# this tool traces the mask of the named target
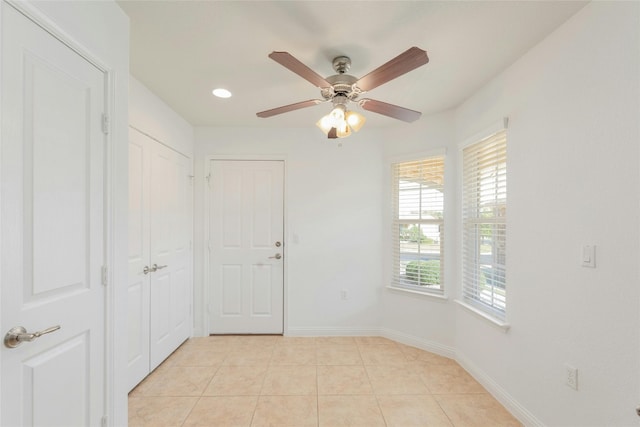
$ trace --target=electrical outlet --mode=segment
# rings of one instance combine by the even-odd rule
[[[565,369],[566,385],[575,390],[578,390],[578,369],[570,365],[566,364],[565,365]]]

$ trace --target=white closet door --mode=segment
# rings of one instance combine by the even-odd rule
[[[105,106],[105,75],[71,49],[2,1],[1,81],[2,123],[1,189],[1,303],[0,312],[3,334],[15,327],[25,327],[24,332],[50,331],[32,340],[0,348],[2,426],[98,426],[105,413],[105,291],[101,278],[101,270],[105,260],[105,137],[101,128],[101,119]]]
[[[130,130],[129,197],[129,352],[128,379],[130,388],[134,387],[184,341],[189,337],[191,330],[191,228],[192,185],[190,175],[191,169],[189,159],[158,142],[135,130]]]

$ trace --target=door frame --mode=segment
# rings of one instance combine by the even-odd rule
[[[202,251],[203,261],[203,277],[201,293],[202,297],[200,307],[202,315],[202,322],[199,329],[202,331],[204,336],[210,335],[210,325],[209,300],[211,293],[209,282],[211,276],[210,271],[210,254],[208,246],[208,242],[210,233],[210,221],[211,213],[209,208],[211,187],[209,182],[210,172],[209,166],[211,161],[217,160],[238,161],[283,161],[283,262],[283,335],[287,335],[288,325],[288,228],[288,202],[287,204],[288,188],[287,179],[288,173],[287,168],[288,164],[286,155],[275,155],[209,155],[205,157],[203,168],[203,234],[204,238]]]
[[[117,255],[115,250],[119,237],[115,226],[118,215],[116,211],[117,195],[119,180],[116,168],[116,161],[118,154],[116,124],[115,116],[121,112],[116,110],[116,72],[82,43],[63,29],[63,27],[50,18],[46,13],[29,1],[13,0],[0,0],[0,2],[16,10],[95,67],[104,74],[105,111],[112,123],[108,126],[109,132],[105,135],[104,204],[104,264],[106,268],[106,280],[104,304],[105,316],[103,323],[105,328],[104,347],[105,356],[104,401],[104,410],[106,418],[106,425],[112,425],[115,418],[117,401],[115,381],[118,365],[116,358],[115,338],[116,324],[120,317],[116,310],[116,297],[114,287],[115,279],[121,272],[116,266]],[[5,331],[10,325],[3,325],[0,319],[0,331]],[[3,7],[0,7],[0,23],[3,17]],[[0,132],[0,147],[3,146],[2,136]],[[2,35],[0,31],[0,47],[2,42]],[[0,123],[2,119],[2,113],[0,109]],[[2,380],[0,376],[0,386]]]

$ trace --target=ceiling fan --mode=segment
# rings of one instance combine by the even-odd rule
[[[272,52],[268,57],[320,88],[322,99],[312,99],[256,113],[258,117],[265,118],[331,101],[334,107],[331,113],[320,120],[317,125],[327,134],[328,138],[341,138],[351,135],[351,130],[358,131],[366,119],[361,115],[347,109],[347,105],[351,102],[357,103],[363,109],[407,122],[413,122],[421,116],[420,112],[368,98],[360,98],[361,95],[410,71],[428,63],[429,59],[425,51],[417,47],[412,47],[359,79],[347,73],[351,65],[351,59],[346,56],[339,56],[333,59],[333,68],[338,74],[323,78],[287,52]]]

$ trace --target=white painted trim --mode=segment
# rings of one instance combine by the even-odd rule
[[[462,354],[458,353],[456,357],[457,362],[470,374],[497,400],[515,417],[526,426],[537,427],[545,427],[544,423],[538,419],[512,396],[489,376],[481,370],[466,357]]]
[[[202,311],[202,317],[200,326],[194,325],[194,336],[209,336],[209,291],[208,287],[210,250],[209,249],[209,214],[210,216],[209,207],[210,179],[211,175],[210,166],[210,158],[206,157],[204,161],[203,176],[203,205],[202,209],[203,215],[202,219],[203,223],[203,233],[204,237],[203,241],[202,264],[202,283],[200,291],[202,297],[200,303],[200,308]],[[194,305],[194,313],[195,311],[195,303]]]
[[[88,49],[85,45],[65,31],[54,21],[30,1],[18,0],[2,0],[14,8],[26,17],[42,28],[101,71],[108,72],[109,68]]]
[[[445,301],[449,299],[445,294],[432,293],[415,290],[389,285],[385,288],[393,292],[407,293],[424,297],[428,298],[432,298]]]
[[[461,150],[467,146],[480,141],[491,136],[496,133],[506,129],[508,129],[509,118],[506,116],[501,119],[496,121],[486,128],[468,137],[463,140],[458,144],[458,148]]]
[[[380,336],[380,328],[358,328],[328,327],[292,327],[285,330],[284,336],[302,337],[351,336]]]
[[[506,333],[510,329],[511,325],[509,323],[501,321],[502,320],[497,319],[465,302],[456,299],[455,302],[462,307],[474,314],[480,318],[497,327],[501,329]]]
[[[456,354],[455,348],[443,345],[439,343],[432,341],[394,330],[385,328],[382,328],[380,332],[381,336],[403,344],[411,346],[449,358],[454,359]]]
[[[2,135],[2,124],[3,116],[2,105],[0,102],[0,177],[3,172],[1,167],[2,163],[3,142]],[[2,90],[2,56],[1,47],[3,43],[3,32],[0,27],[0,98],[1,100],[3,95]],[[4,4],[0,2],[0,23],[2,23],[4,12]],[[0,331],[5,331],[9,329],[9,327],[2,324],[2,320],[0,315]],[[3,256],[0,244],[0,277],[2,277],[2,264],[1,260]],[[0,374],[0,402],[2,398],[2,390],[4,390],[2,383],[2,375]],[[3,410],[2,405],[0,405],[0,420],[2,420],[2,414]],[[0,288],[0,308],[2,305],[2,292]],[[0,357],[0,373],[2,372],[2,357]],[[1,224],[2,215],[0,215],[0,230],[2,230],[2,222]],[[0,197],[0,207],[2,207],[4,202]]]
[[[176,148],[144,131],[137,127],[133,125],[129,124],[129,128],[143,135],[173,151],[181,155],[190,160],[192,160],[192,155],[181,151]],[[190,173],[194,173],[192,169]]]
[[[210,295],[208,283],[210,275],[210,269],[209,262],[210,258],[209,245],[208,246],[210,232],[209,228],[210,212],[209,205],[210,183],[211,170],[210,165],[213,160],[263,161],[283,161],[283,167],[283,255],[284,259],[283,274],[283,334],[286,334],[288,329],[288,267],[289,269],[288,256],[288,208],[288,160],[286,154],[253,154],[231,155],[216,154],[205,156],[204,165],[204,183],[203,188],[204,192],[203,219],[204,223],[203,260],[202,301],[201,300],[202,318],[202,324],[200,328],[194,328],[194,336],[208,336],[210,333],[210,320],[209,305]]]

